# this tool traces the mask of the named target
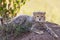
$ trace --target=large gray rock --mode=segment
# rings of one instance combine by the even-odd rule
[[[15,40],[60,40],[60,29],[60,25],[56,25],[58,24],[48,22],[47,25],[51,28],[52,28],[55,33],[59,36],[58,38],[55,38],[52,36],[47,32],[46,31],[42,34],[38,34],[34,33],[35,32],[26,33],[23,35],[16,38]]]

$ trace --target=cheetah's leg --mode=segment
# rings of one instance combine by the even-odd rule
[[[56,38],[58,38],[58,36],[51,28],[46,25],[48,24],[45,24],[45,25],[47,29],[46,29],[48,33],[55,37]]]
[[[37,25],[32,25],[31,31],[32,31],[38,34],[43,34],[44,32],[39,30],[34,27]]]

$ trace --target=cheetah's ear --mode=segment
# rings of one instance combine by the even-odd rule
[[[33,17],[36,13],[37,12],[33,12]]]

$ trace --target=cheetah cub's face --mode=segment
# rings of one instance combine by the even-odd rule
[[[33,14],[35,21],[41,22],[45,22],[45,12],[34,12]]]

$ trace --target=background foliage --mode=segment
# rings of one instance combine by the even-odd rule
[[[20,10],[21,7],[25,4],[27,0],[0,0],[0,16],[4,18],[2,19],[9,20],[17,15],[17,14]]]

